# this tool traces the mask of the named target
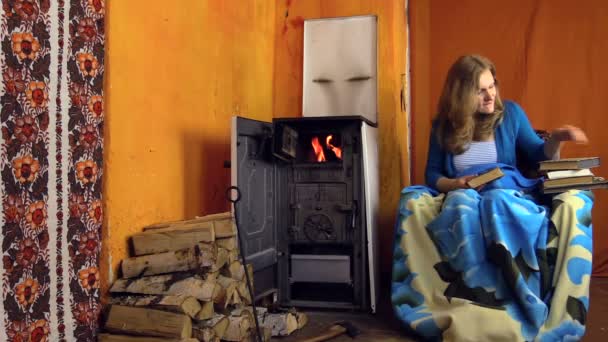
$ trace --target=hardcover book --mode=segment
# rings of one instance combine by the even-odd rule
[[[559,187],[574,185],[592,183],[594,180],[594,176],[582,176],[578,177],[572,177],[555,179],[551,179],[545,180],[543,184],[544,188]]]
[[[588,190],[601,189],[608,188],[608,181],[601,177],[594,177],[592,182],[580,184],[555,187],[547,188],[543,188],[543,193],[548,194],[564,192],[566,191],[575,189],[580,190]]]
[[[503,177],[504,175],[500,168],[497,167],[487,172],[481,174],[471,179],[467,182],[467,185],[472,188],[476,188],[484,184],[486,184],[490,182],[499,178]]]
[[[593,176],[594,174],[587,168],[583,169],[577,170],[564,170],[548,171],[546,174],[547,178],[551,180],[558,179],[575,177],[588,176]]]
[[[539,171],[558,170],[578,170],[588,168],[596,167],[600,165],[600,161],[599,157],[586,157],[584,158],[566,158],[562,159],[552,160],[543,161],[539,163]]]

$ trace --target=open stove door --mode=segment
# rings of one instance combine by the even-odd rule
[[[277,289],[276,208],[276,199],[277,170],[273,163],[271,150],[272,124],[240,117],[233,117],[231,125],[231,173],[232,185],[239,187],[241,194],[241,198],[237,205],[237,218],[242,239],[241,253],[245,255],[247,262],[253,265],[254,273],[255,298],[267,296],[272,294],[276,301]]]

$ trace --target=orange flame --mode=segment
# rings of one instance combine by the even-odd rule
[[[318,137],[314,137],[312,140],[312,144],[317,160],[317,162],[325,162],[326,160],[323,150],[323,148],[320,143]]]
[[[332,138],[333,140],[333,135],[328,135],[326,139],[326,144],[334,153],[338,159],[342,159],[342,149],[332,145],[331,142]]]

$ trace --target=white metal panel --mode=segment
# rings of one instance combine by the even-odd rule
[[[369,265],[370,289],[370,302],[371,310],[375,313],[379,293],[378,254],[377,221],[379,209],[379,168],[378,145],[378,129],[369,125],[366,123],[362,123],[363,169],[365,183],[365,195],[367,238],[368,259]]]
[[[306,20],[304,24],[303,109],[303,116],[343,116],[356,115],[365,117],[373,123],[377,123],[377,16],[357,16],[351,17]]]

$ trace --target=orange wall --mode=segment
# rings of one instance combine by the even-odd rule
[[[396,209],[401,188],[409,184],[409,169],[407,145],[407,117],[405,111],[401,111],[400,93],[402,85],[401,76],[405,74],[406,28],[405,1],[401,0],[305,0],[282,0],[277,2],[276,25],[274,97],[274,117],[296,117],[301,116],[302,103],[303,19],[374,14],[378,16],[378,107],[380,175],[380,229],[381,271],[390,272],[390,261],[392,250],[392,238]]]
[[[405,74],[405,16],[404,1],[357,0],[313,0],[249,1],[182,0],[178,5],[166,6],[159,0],[155,6],[144,0],[114,1],[108,5],[106,67],[106,118],[104,184],[105,217],[102,258],[103,294],[116,274],[119,261],[127,255],[127,238],[148,223],[190,217],[229,209],[224,199],[224,190],[230,183],[229,170],[222,167],[223,161],[229,159],[230,117],[234,114],[267,121],[273,117],[301,116],[303,18],[311,18],[373,14],[379,17],[379,103],[381,182],[381,232],[383,271],[389,271],[393,225],[399,191],[408,182],[409,166],[407,157],[406,114],[400,107],[401,75]]]
[[[424,182],[424,170],[430,125],[436,103],[447,71],[452,62],[461,54],[480,53],[495,61],[501,86],[501,97],[519,102],[527,113],[534,127],[549,130],[566,123],[584,128],[592,143],[585,146],[566,145],[562,156],[600,156],[604,163],[595,173],[608,177],[608,150],[605,129],[608,123],[605,113],[605,94],[608,84],[608,39],[608,2],[601,0],[582,1],[573,6],[570,0],[533,0],[495,1],[489,7],[487,2],[468,0],[459,1],[441,0],[411,0],[412,24],[412,85],[413,107],[412,112],[413,130],[413,183]],[[608,191],[596,191],[596,200],[593,213],[594,237],[594,274],[608,276],[608,205]]]
[[[230,182],[229,169],[223,169],[223,160],[229,160],[230,117],[235,114],[268,121],[272,120],[275,23],[275,2],[264,0],[248,1],[182,0],[174,2],[140,0],[113,1],[108,4],[106,67],[106,107],[104,184],[105,218],[101,267],[104,281],[114,278],[119,260],[127,256],[127,238],[147,224],[160,221],[184,218],[202,214],[228,210],[223,192]]]

